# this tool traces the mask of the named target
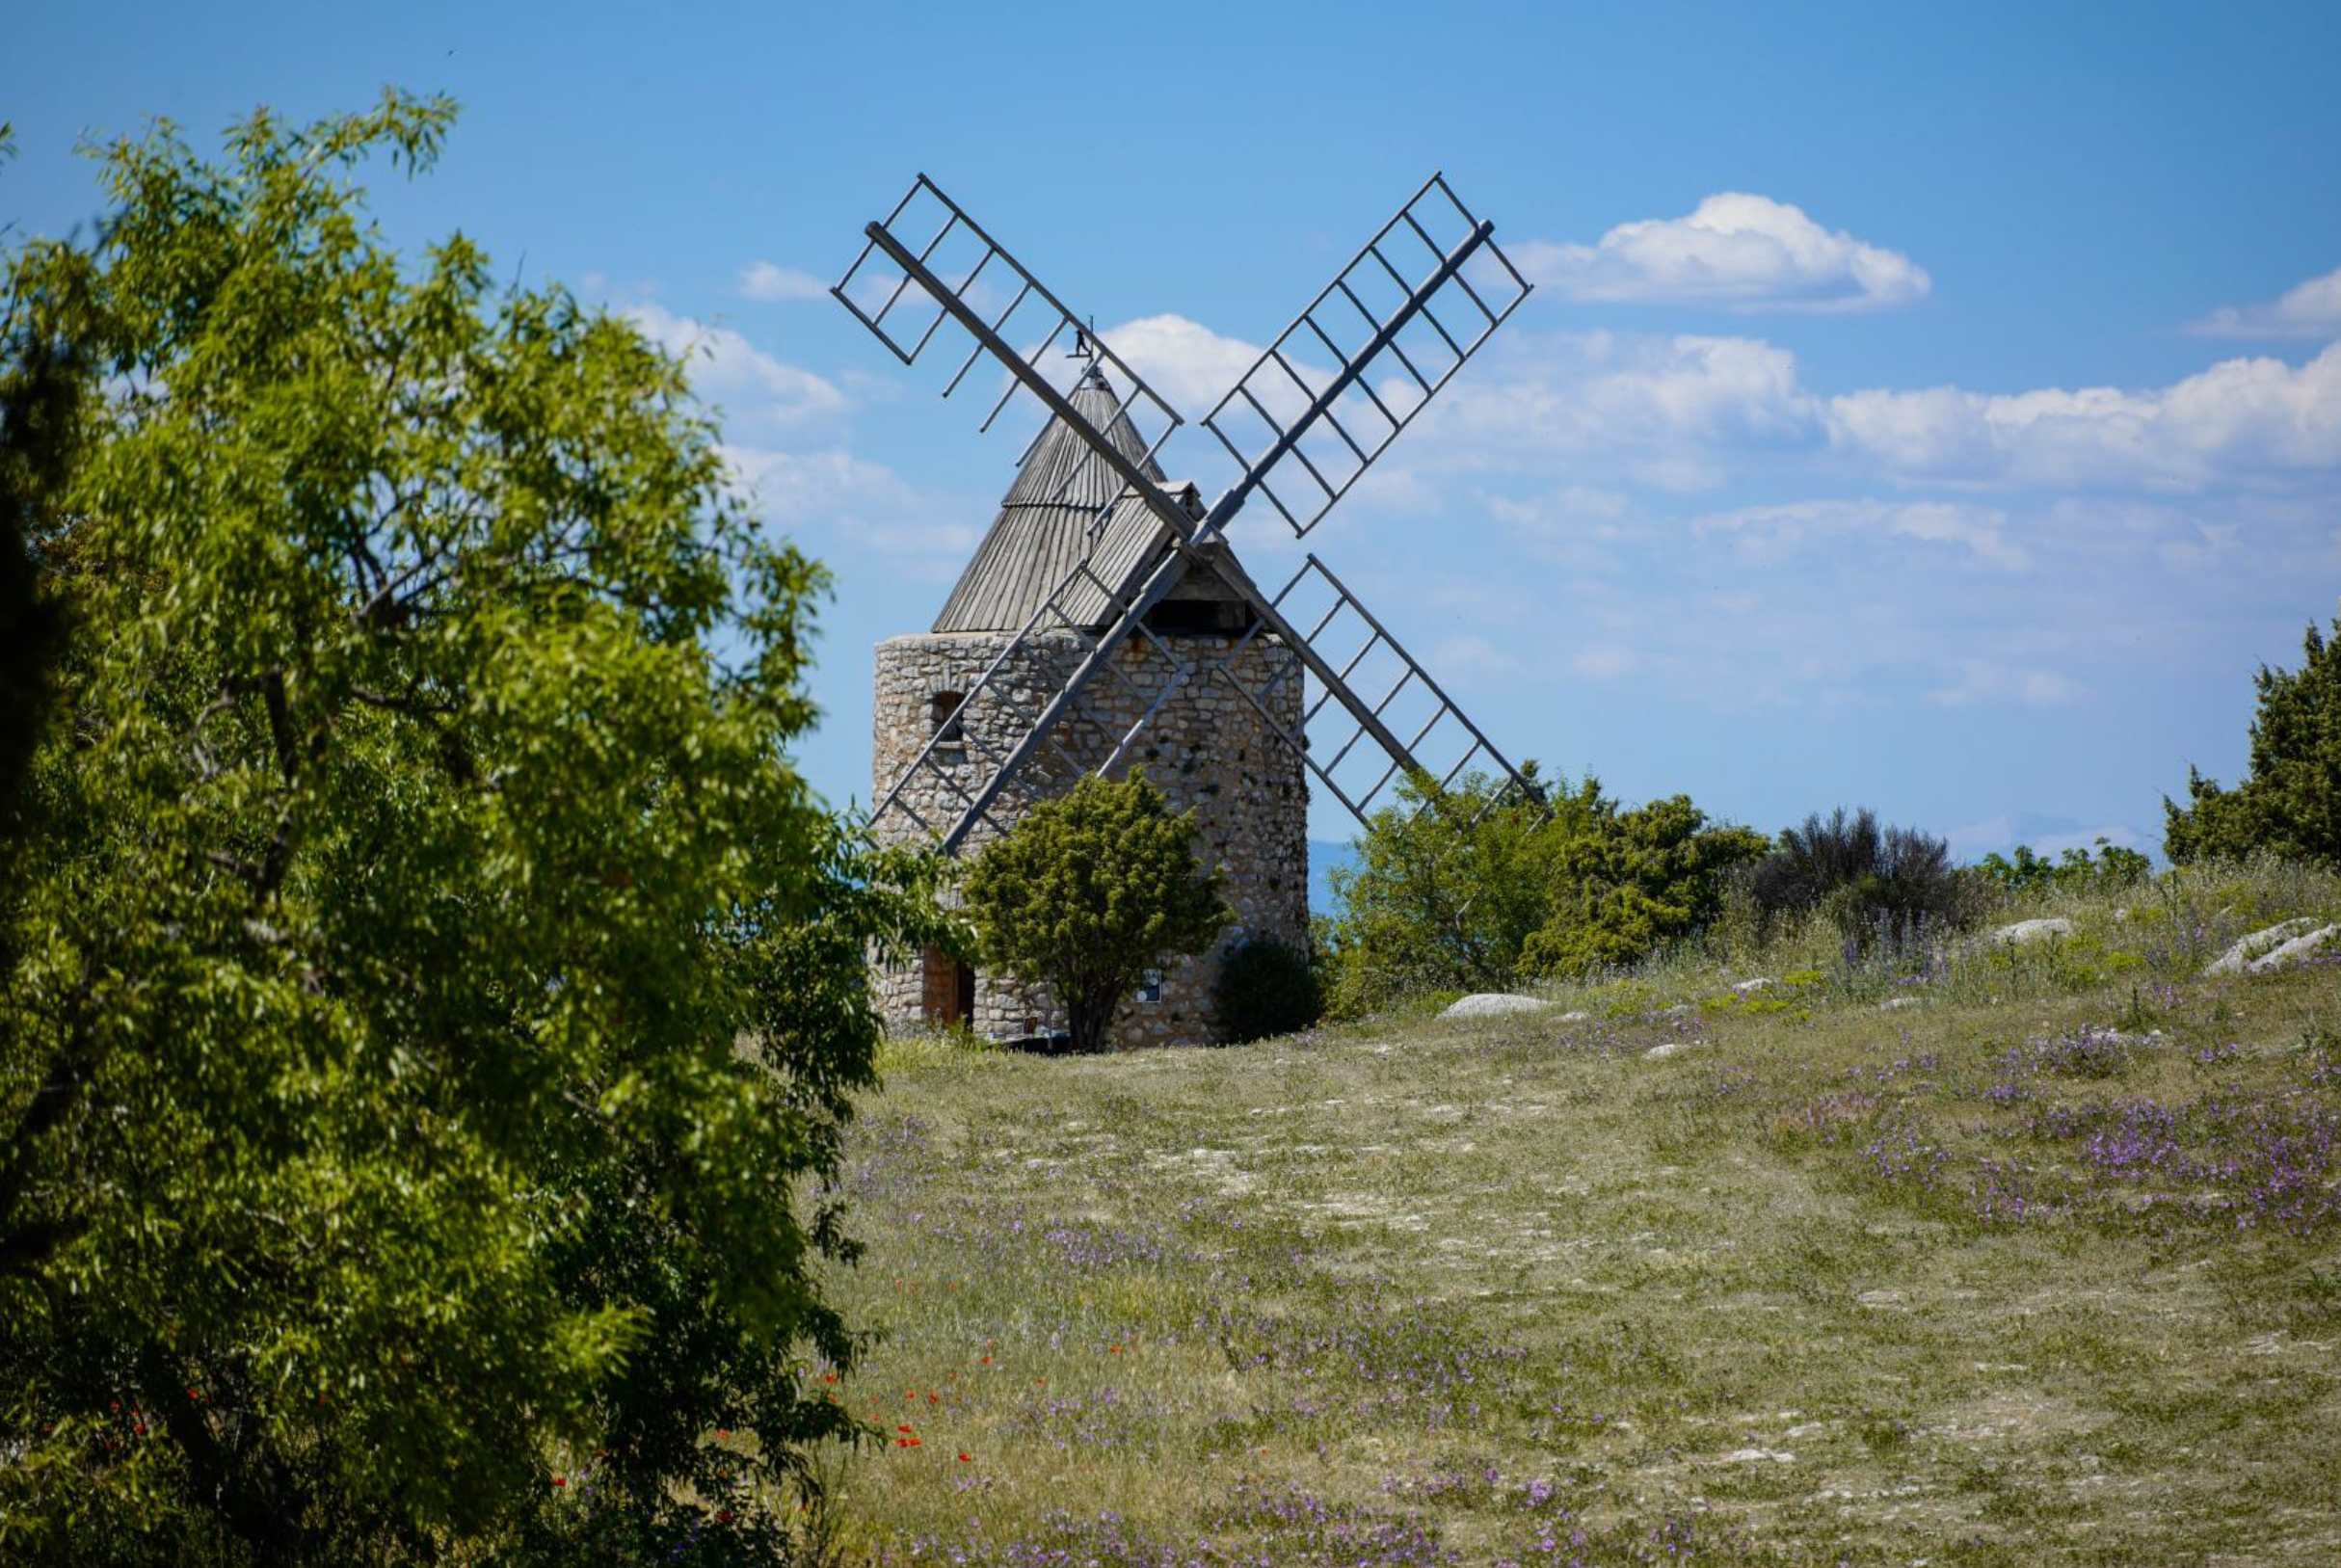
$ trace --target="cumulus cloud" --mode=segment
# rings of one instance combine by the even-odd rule
[[[2241,306],[2222,306],[2188,326],[2187,331],[2202,337],[2341,339],[2341,268],[2332,272],[2300,283],[2273,302]]]
[[[1260,356],[1262,346],[1213,332],[1201,324],[1175,314],[1161,314],[1136,319],[1102,332],[1104,341],[1185,418],[1199,418],[1227,392]]]
[[[990,518],[965,498],[914,486],[887,466],[839,448],[802,452],[727,443],[722,452],[732,486],[757,505],[768,521],[791,533],[845,541],[895,559],[910,577],[944,582],[955,576],[977,542],[979,525]]]
[[[2010,571],[2021,571],[2030,563],[2026,551],[2008,538],[2006,512],[1993,507],[1936,501],[1901,502],[1865,498],[1845,500],[1819,500],[1743,508],[1707,515],[1693,521],[1694,535],[1728,537],[1736,555],[1746,564],[1771,564],[1785,559],[1813,540],[1856,537],[1892,537],[1955,546],[1985,564]]]
[[[1928,294],[1931,279],[1910,257],[1817,225],[1801,208],[1754,194],[1726,192],[1709,196],[1688,217],[1638,221],[1617,226],[1593,245],[1530,241],[1511,249],[1515,260],[1530,279],[1579,301],[1652,303],[1714,306],[1742,311],[1772,310],[1835,311],[1872,309],[1907,304]]]
[[[653,303],[628,307],[624,313],[653,341],[687,359],[693,388],[723,407],[732,420],[755,426],[793,426],[844,412],[849,401],[834,384],[817,374],[781,361],[757,348],[738,332],[673,314]]]
[[[1817,446],[1822,440],[1822,403],[1800,385],[1793,354],[1757,338],[1687,336],[1660,337],[1598,332],[1525,336],[1451,385],[1423,420],[1436,435],[1420,438],[1409,459],[1473,465],[1493,462],[1543,463],[1558,456],[1614,467],[1642,484],[1692,491],[1717,482],[1732,454]]]
[[[808,273],[758,259],[742,268],[738,278],[738,292],[747,299],[769,302],[819,299],[829,294],[828,285]]]
[[[1857,391],[1828,400],[1827,422],[1831,442],[1898,475],[2068,486],[2101,483],[2192,490],[2218,480],[2341,465],[2341,343],[2297,368],[2273,358],[2232,359],[2161,389],[2045,388],[2014,394],[1981,394],[1954,387]]]

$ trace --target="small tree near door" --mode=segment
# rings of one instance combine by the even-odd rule
[[[1149,970],[1204,949],[1234,917],[1219,895],[1220,874],[1195,864],[1192,814],[1176,814],[1141,773],[1119,783],[1086,778],[1065,796],[1035,806],[1011,832],[986,848],[968,871],[966,906],[978,930],[985,963],[1051,988],[1066,1005],[1073,1050],[1100,1050],[1115,1010]]]

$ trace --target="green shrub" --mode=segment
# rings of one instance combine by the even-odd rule
[[[1881,943],[1900,948],[1929,930],[1971,924],[1971,901],[1963,895],[1960,877],[1950,864],[1947,842],[1910,828],[1883,827],[1868,808],[1850,814],[1841,806],[1827,819],[1815,812],[1799,827],[1783,831],[1777,847],[1754,866],[1747,883],[1763,920],[1768,926],[1819,909],[1847,940],[1865,949]]]
[[[1331,928],[1329,1010],[1342,1017],[1381,1010],[1426,991],[1497,991],[1547,975],[1575,975],[1633,963],[1698,933],[1722,911],[1727,872],[1763,855],[1770,840],[1752,830],[1714,822],[1680,794],[1625,811],[1590,777],[1538,804],[1501,782],[1472,775],[1429,801],[1412,784],[1360,839],[1356,867],[1333,876],[1344,912]]]
[[[1074,1050],[1101,1050],[1114,1011],[1149,970],[1172,957],[1201,951],[1233,917],[1219,894],[1220,875],[1198,866],[1192,846],[1193,815],[1172,813],[1162,794],[1138,772],[1120,782],[1085,777],[1066,795],[1038,805],[975,859],[966,877],[966,910],[977,928],[986,961],[1029,982],[1047,983],[1065,1003]]]
[[[2009,858],[1995,852],[1985,856],[1971,869],[1975,875],[2005,894],[2062,890],[2109,889],[2141,884],[2151,875],[2151,863],[2144,854],[2115,845],[2102,836],[2096,839],[2097,856],[2078,847],[2068,847],[2054,861],[2022,844],[2016,847]]]
[[[1213,1011],[1219,1036],[1226,1043],[1238,1044],[1301,1030],[1317,1021],[1322,1007],[1318,978],[1307,950],[1269,935],[1247,940],[1225,959],[1213,986]]]

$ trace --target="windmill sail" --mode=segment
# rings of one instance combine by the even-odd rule
[[[1300,536],[1314,527],[1530,292],[1530,286],[1492,241],[1493,224],[1475,218],[1435,173],[1271,344],[1202,421],[1244,472],[1222,505],[1231,517],[1257,490]]]
[[[1223,533],[1256,490],[1302,535],[1315,525],[1522,301],[1530,287],[1492,243],[1492,225],[1474,218],[1435,173],[1244,374],[1205,423],[1244,471],[1204,516],[1165,488],[1152,458],[1169,430],[1137,452],[1117,437],[1124,411],[1105,415],[1059,393],[1038,368],[1042,352],[1076,318],[922,175],[888,222],[868,226],[869,244],[835,292],[907,364],[949,319],[976,342],[944,395],[987,351],[1014,377],[1001,405],[1022,385],[1056,416],[1026,456],[1066,432],[1088,451],[1070,467],[1065,489],[1098,466],[1122,488],[1096,514],[1060,577],[964,701],[1017,702],[1017,683],[1002,677],[1036,637],[1076,632],[1082,655],[1003,756],[985,749],[988,777],[973,790],[950,777],[956,820],[932,826],[951,850],[991,815],[998,796],[1045,747],[1072,761],[1058,731],[1083,722],[1083,690],[1101,676],[1144,682],[1138,720],[1111,739],[1097,772],[1115,767],[1160,706],[1199,675],[1236,685],[1232,661],[1261,636],[1274,636],[1315,684],[1310,713],[1336,704],[1353,728],[1329,766],[1311,757],[1305,735],[1277,731],[1361,822],[1397,779],[1428,778],[1443,788],[1479,759],[1503,771],[1511,787],[1540,801],[1541,792],[1504,759],[1414,659],[1314,556],[1286,590],[1269,597],[1236,565]],[[1206,564],[1248,604],[1255,620],[1226,659],[1203,671],[1147,626],[1147,618],[1198,564]],[[997,330],[1035,294],[1057,318],[1041,349],[1019,356]],[[988,322],[973,304],[976,282],[995,259],[1023,282],[1003,312]],[[1333,609],[1307,634],[1293,625],[1283,605],[1299,589],[1326,585],[1335,593]],[[1339,668],[1317,642],[1344,612],[1370,628],[1363,647]],[[909,809],[907,785],[924,770],[938,771],[941,730],[879,802],[876,814]],[[906,211],[930,195],[944,210],[934,236],[915,251],[894,231]],[[1374,655],[1397,662],[1398,678],[1377,701],[1362,696],[1349,678]],[[1345,787],[1335,775],[1365,737],[1385,757],[1371,783]],[[1128,380],[1133,404],[1177,422],[1176,414],[1103,343],[1093,352]],[[1417,754],[1444,731],[1465,742],[1453,765],[1433,773]],[[945,273],[929,264],[963,226],[972,260]],[[1459,335],[1437,311],[1467,303],[1477,315]],[[1429,711],[1420,725],[1398,716],[1401,702]],[[891,290],[883,264],[864,277],[874,255],[899,269]],[[1135,642],[1135,659],[1116,657]]]

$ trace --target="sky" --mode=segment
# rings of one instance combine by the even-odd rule
[[[833,802],[867,801],[871,645],[926,626],[995,510],[1025,431],[978,433],[972,398],[937,399],[949,363],[903,369],[826,292],[918,173],[931,175],[1193,420],[1430,172],[1441,169],[1537,289],[1309,541],[1503,750],[1636,802],[1683,791],[1713,814],[1772,830],[1843,803],[1948,837],[1958,855],[2109,839],[2152,850],[2190,764],[2228,782],[2244,771],[2255,668],[2299,663],[2303,627],[2333,618],[2341,577],[2341,6],[1116,5],[198,7],[31,0],[0,56],[0,118],[15,123],[19,156],[0,173],[0,223],[22,234],[88,232],[100,208],[92,166],[73,149],[169,116],[203,149],[258,104],[302,120],[366,105],[387,85],[453,95],[464,111],[439,168],[412,183],[384,163],[369,177],[384,233],[409,253],[460,229],[524,283],[561,282],[686,353],[761,515],[836,572],[811,688],[826,716],[797,759]],[[1260,578],[1298,557],[1280,524],[1246,514],[1237,543]],[[1184,431],[1164,465],[1205,477],[1208,437]],[[1339,807],[1317,803],[1313,835],[1347,837]]]

